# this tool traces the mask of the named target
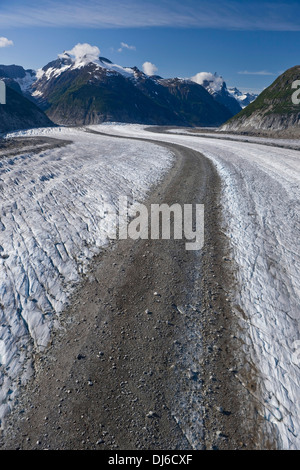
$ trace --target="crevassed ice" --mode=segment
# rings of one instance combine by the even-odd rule
[[[237,270],[238,287],[235,292],[236,314],[243,331],[242,339],[249,365],[253,367],[257,388],[255,395],[261,404],[266,426],[276,440],[278,448],[287,449],[300,449],[300,326],[300,250],[299,246],[300,232],[300,155],[299,151],[262,145],[258,143],[234,142],[224,140],[175,135],[171,136],[146,132],[143,126],[131,125],[126,126],[113,123],[100,128],[107,133],[120,135],[145,137],[150,135],[152,139],[178,143],[199,151],[214,162],[223,181],[222,205],[224,217],[224,229],[228,236]],[[287,143],[300,144],[298,140]]]
[[[2,421],[11,407],[20,382],[26,380],[30,371],[30,355],[34,348],[41,350],[47,345],[51,330],[59,325],[59,314],[65,307],[70,293],[79,281],[81,273],[85,271],[89,261],[102,246],[109,242],[108,237],[113,221],[105,210],[104,203],[111,204],[117,208],[119,195],[128,196],[128,200],[142,202],[151,186],[157,182],[172,163],[172,153],[158,146],[127,140],[112,139],[73,129],[54,128],[21,132],[16,135],[45,135],[72,140],[72,144],[62,148],[43,151],[38,154],[27,153],[0,159],[0,386],[0,417]]]

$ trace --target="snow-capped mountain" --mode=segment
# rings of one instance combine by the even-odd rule
[[[77,44],[73,49],[59,54],[57,59],[36,71],[17,66],[0,66],[0,78],[4,78],[9,86],[33,101],[57,124],[70,125],[96,124],[106,121],[117,121],[163,125],[218,126],[225,122],[240,111],[242,107],[237,99],[238,93],[233,94],[228,89],[222,77],[204,72],[188,79],[174,78],[165,79],[155,75],[149,76],[136,67],[122,67],[101,56],[98,47],[87,44]]]
[[[203,86],[213,97],[216,101],[225,106],[231,111],[233,115],[234,115],[241,111],[242,108],[239,102],[229,91],[225,82],[222,77],[218,76],[216,73],[214,74],[207,72],[201,72],[190,78],[191,80],[198,84]]]
[[[6,82],[6,84],[17,91],[25,96],[30,98],[32,92],[31,88],[33,84],[36,80],[36,73],[34,70],[30,69],[25,70],[22,66],[14,65],[0,65],[0,79]]]
[[[228,91],[231,95],[233,97],[237,100],[242,108],[244,108],[254,101],[258,96],[258,94],[250,93],[248,92],[244,93],[239,90],[235,87],[233,88],[228,88]]]
[[[135,67],[122,67],[99,55],[99,49],[88,45],[78,45],[72,50],[59,55],[57,59],[36,72],[36,79],[31,88],[33,97],[39,105],[56,124],[79,125],[96,124],[106,121],[116,121],[152,124],[171,125],[217,126],[229,119],[234,113],[211,97],[209,93],[201,86],[189,80],[177,79],[163,79],[157,76],[149,76]]]

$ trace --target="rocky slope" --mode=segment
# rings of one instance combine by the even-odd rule
[[[260,94],[256,100],[227,122],[221,126],[220,131],[226,131],[258,135],[265,135],[295,138],[299,138],[300,134],[300,104],[293,103],[292,97],[296,90],[292,88],[293,82],[300,79],[300,66],[296,66],[289,69],[281,75],[267,88]]]
[[[34,127],[44,127],[53,126],[53,124],[49,118],[44,114],[44,112],[33,103],[19,93],[8,86],[6,88],[6,104],[0,105],[0,133],[4,133],[16,130],[26,129]]]

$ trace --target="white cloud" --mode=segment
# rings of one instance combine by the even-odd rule
[[[8,39],[5,37],[0,37],[0,48],[3,48],[7,47],[12,46],[14,45],[13,41]]]
[[[196,83],[205,87],[205,88],[209,87],[210,88],[215,92],[219,91],[222,87],[224,82],[223,78],[215,74],[213,74],[209,72],[202,72],[198,73],[194,76],[189,79],[193,81]]]
[[[100,49],[96,46],[91,46],[90,44],[86,43],[81,44],[81,43],[76,44],[71,50],[66,51],[58,56],[62,58],[67,56],[65,55],[68,54],[74,58],[76,64],[77,63],[84,61],[88,61],[89,62],[98,60],[100,55]]]
[[[245,75],[252,75],[269,76],[273,76],[277,74],[263,70],[261,71],[253,71],[253,72],[245,70],[246,71],[239,71],[238,74]]]
[[[143,65],[143,70],[145,74],[149,76],[154,75],[158,70],[158,69],[155,65],[150,62],[146,61]]]
[[[132,45],[128,45],[127,43],[121,42],[121,46],[118,50],[118,52],[122,52],[124,48],[125,49],[132,50],[136,50],[136,47]]]

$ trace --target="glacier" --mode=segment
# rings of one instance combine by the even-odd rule
[[[67,305],[69,297],[80,281],[94,255],[110,242],[109,235],[114,221],[106,210],[107,204],[117,208],[119,196],[127,196],[132,204],[143,200],[153,185],[157,183],[173,163],[173,156],[167,149],[142,142],[98,136],[79,129],[49,128],[21,132],[5,136],[45,136],[71,140],[69,146],[48,150],[43,150],[39,153],[31,153],[25,148],[22,154],[17,156],[0,154],[0,373],[0,414],[1,426],[5,427],[5,417],[13,408],[20,386],[25,383],[32,374],[32,359],[36,353],[41,353],[48,344],[52,330],[59,327],[59,315]]]
[[[107,241],[109,222],[99,208],[106,202],[116,206],[119,194],[132,194],[132,199],[142,200],[148,189],[172,166],[172,154],[156,146],[161,141],[174,143],[197,150],[214,163],[222,181],[221,205],[223,214],[222,224],[232,251],[231,258],[236,270],[236,285],[233,291],[232,310],[236,317],[237,330],[247,363],[236,375],[260,405],[266,428],[276,440],[278,449],[300,449],[300,366],[300,336],[299,325],[300,283],[299,217],[300,165],[299,141],[252,138],[234,136],[235,141],[209,136],[202,138],[193,135],[167,134],[148,132],[145,126],[111,123],[88,127],[105,134],[126,138],[121,140],[85,132],[81,129],[43,129],[28,131],[25,135],[45,135],[71,139],[74,143],[65,148],[41,151],[38,155],[27,154],[1,159],[0,192],[2,198],[0,251],[1,273],[0,309],[1,319],[0,350],[1,378],[0,412],[3,417],[9,410],[17,393],[18,384],[30,374],[30,354],[37,348],[44,350],[52,328],[59,327],[59,314],[67,302],[69,294],[80,279],[92,257]],[[126,137],[150,139],[155,143],[128,141]],[[256,387],[253,391],[248,375],[249,367]],[[99,232],[100,221],[108,230]],[[294,148],[279,148],[276,144],[287,145]]]
[[[113,123],[90,127],[111,135],[147,137],[154,141],[172,142],[191,148],[201,153],[215,164],[222,181],[221,205],[223,213],[223,229],[229,241],[236,270],[236,285],[232,309],[242,333],[240,338],[247,361],[245,373],[241,370],[237,377],[261,405],[266,427],[275,440],[278,449],[300,449],[300,325],[300,251],[299,247],[300,229],[300,154],[297,150],[266,145],[280,143],[299,148],[299,140],[266,139],[254,138],[248,143],[248,137],[241,136],[238,141],[231,141],[220,138],[200,138],[196,136],[172,134],[149,132],[143,126]],[[254,380],[257,390],[252,390],[250,382]],[[252,374],[249,380],[249,367]]]

